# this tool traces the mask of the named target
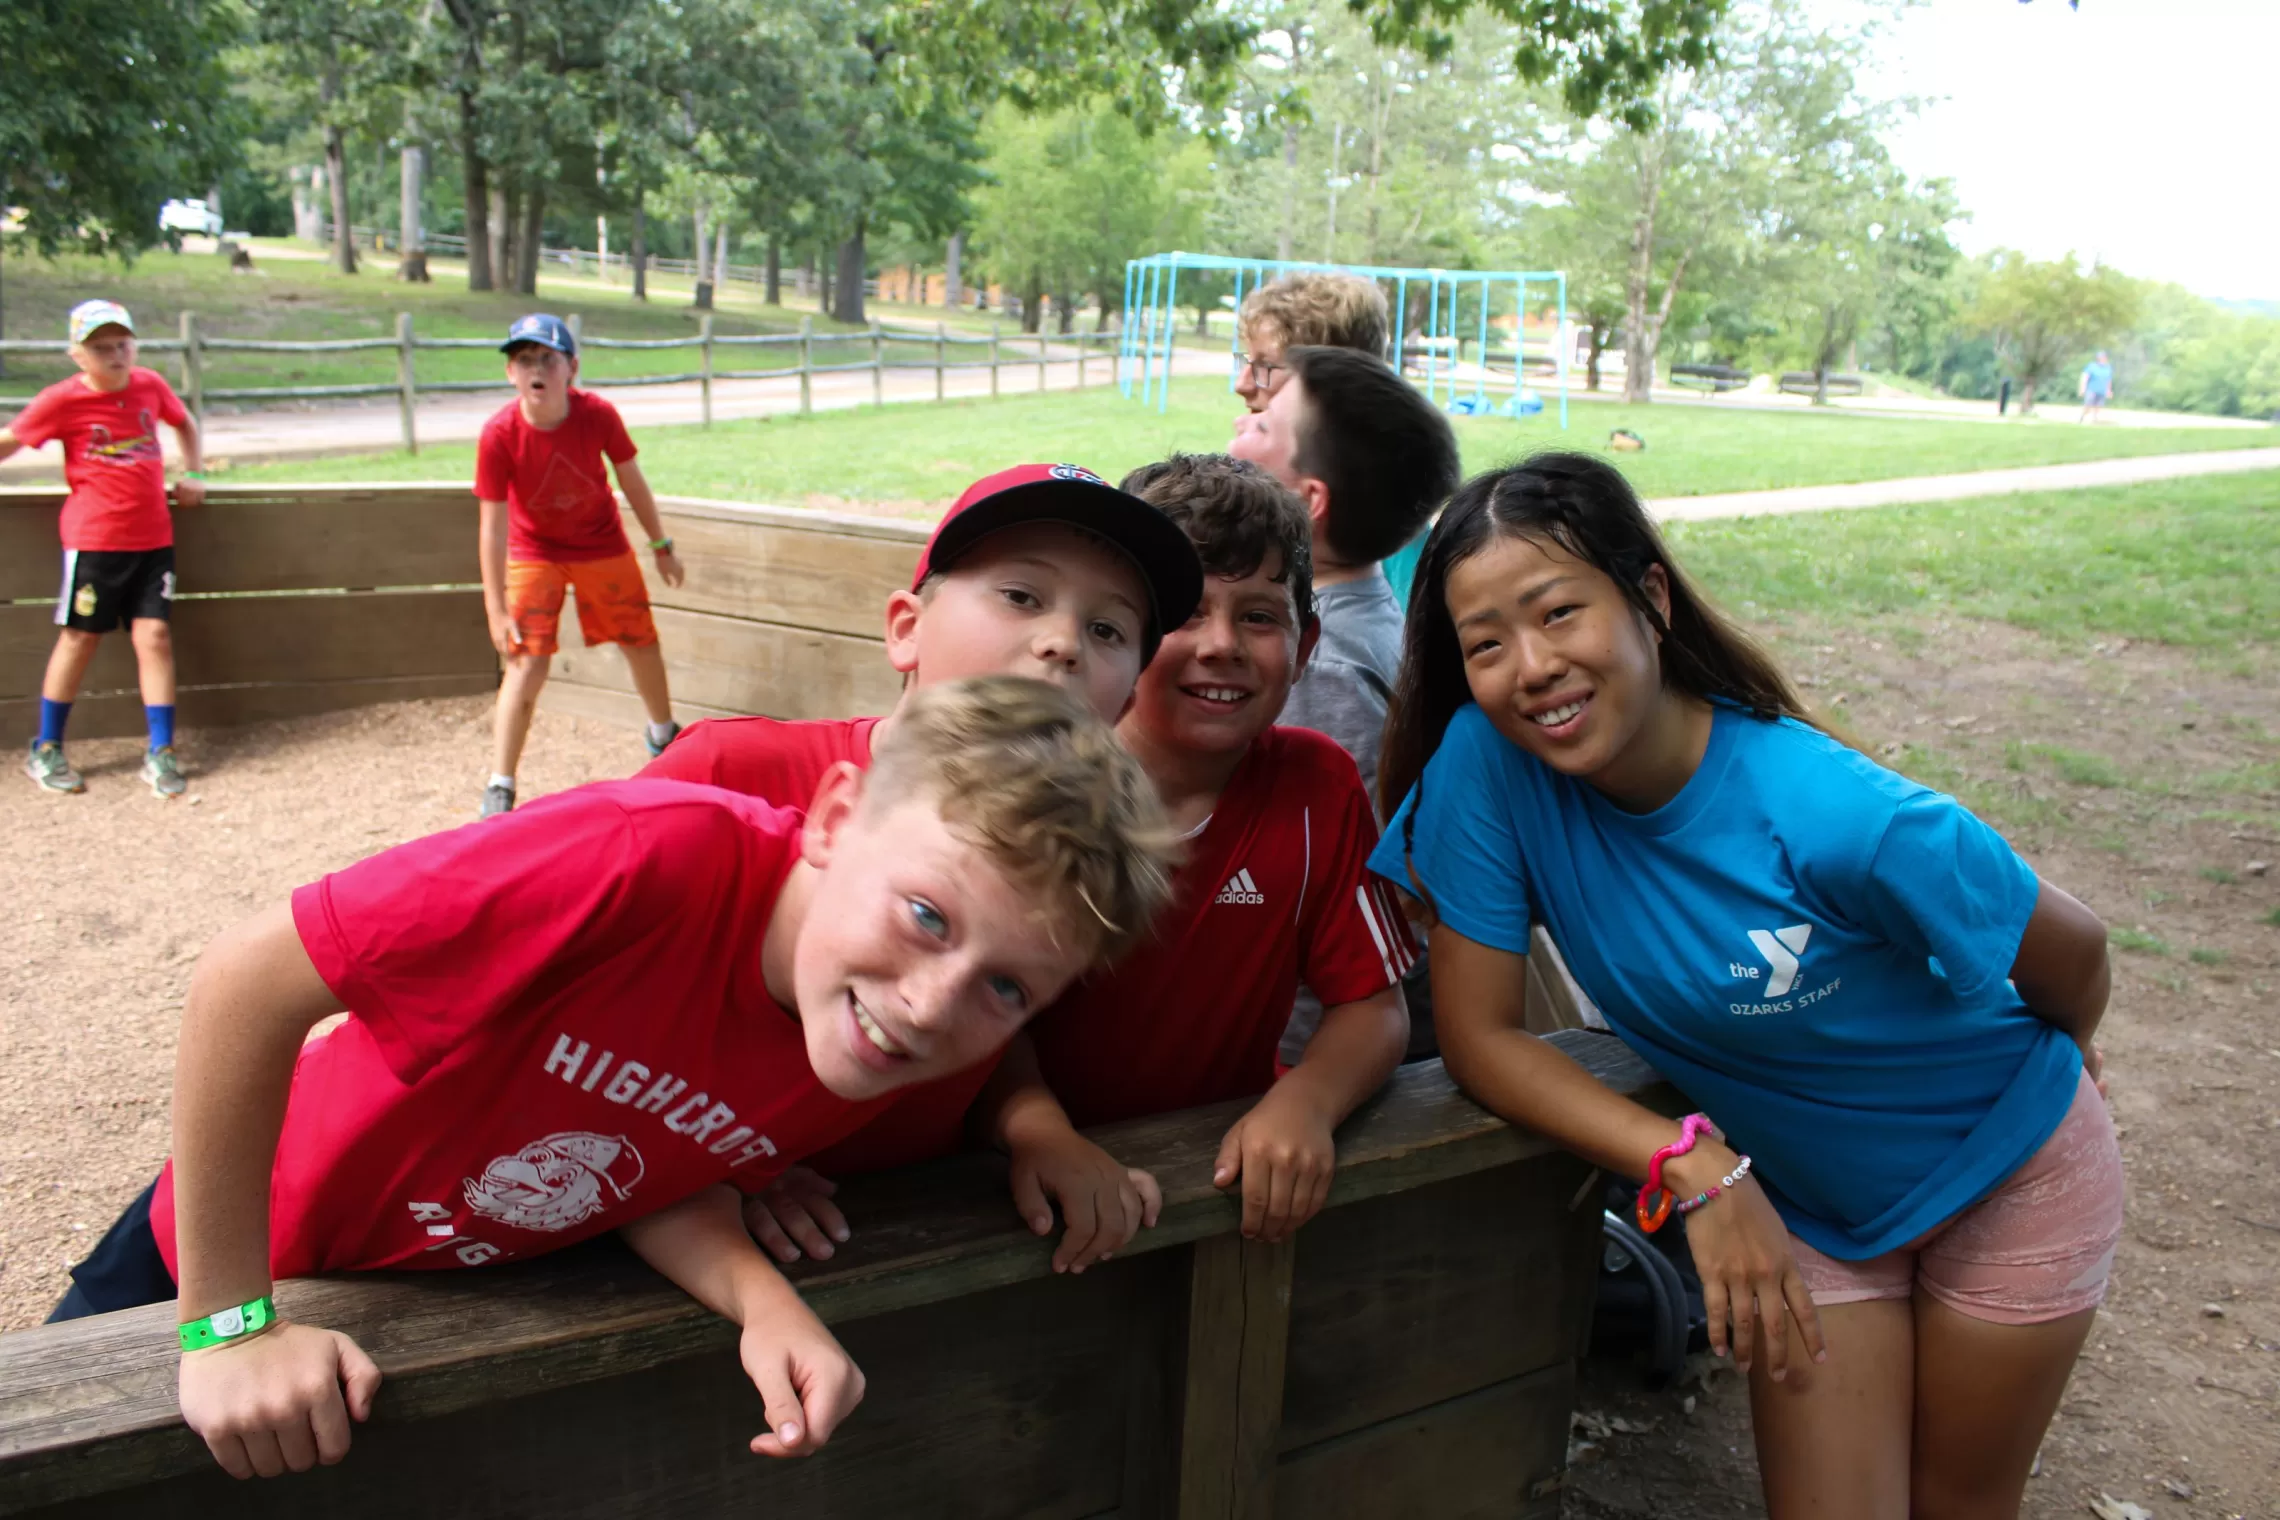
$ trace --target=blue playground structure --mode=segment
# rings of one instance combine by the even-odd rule
[[[1481,271],[1373,266],[1244,258],[1173,251],[1128,261],[1118,374],[1123,391],[1166,408],[1176,327],[1176,305],[1181,275],[1232,274],[1236,310],[1247,293],[1279,275],[1299,271],[1331,271],[1370,279],[1387,288],[1393,330],[1388,361],[1417,378],[1429,397],[1457,414],[1533,415],[1544,410],[1544,401],[1526,383],[1531,371],[1557,384],[1559,428],[1568,426],[1569,377],[1573,338],[1567,321],[1564,271]],[[1528,353],[1524,339],[1533,286],[1536,302],[1557,312],[1549,351]],[[1412,286],[1425,290],[1423,322],[1411,326]],[[1238,335],[1230,338],[1229,389],[1240,371]],[[1508,316],[1512,327],[1509,351],[1490,347]],[[1490,387],[1512,392],[1500,406],[1489,401]]]

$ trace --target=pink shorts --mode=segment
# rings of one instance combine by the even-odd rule
[[[1908,1246],[1865,1261],[1835,1261],[1792,1234],[1790,1248],[1816,1305],[1910,1298],[1917,1285],[1950,1307],[1973,1319],[2002,1324],[2035,1324],[2063,1318],[2101,1304],[2122,1230],[2124,1178],[2116,1137],[2105,1103],[2085,1074],[2063,1121],[2045,1144],[1988,1196]]]

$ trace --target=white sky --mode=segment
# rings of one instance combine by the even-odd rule
[[[2204,296],[2280,300],[2280,0],[2082,0],[2079,12],[2062,0],[1930,0],[1906,14],[1878,45],[1874,94],[1937,97],[1892,140],[1897,159],[1913,176],[1949,176],[1971,218],[1952,230],[1968,253],[2005,245],[2037,258],[2093,256],[2133,276],[2174,281]],[[1847,0],[1820,0],[1816,7],[1834,18],[1858,12]]]

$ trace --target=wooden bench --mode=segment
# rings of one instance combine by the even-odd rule
[[[824,1453],[780,1464],[748,1453],[761,1405],[737,1361],[735,1332],[606,1241],[515,1268],[290,1281],[277,1293],[285,1313],[353,1334],[387,1373],[375,1414],[341,1467],[245,1485],[226,1478],[177,1419],[171,1304],[0,1336],[0,1515],[429,1517],[822,1516],[1240,1517],[1557,1516],[1577,1360],[1588,1331],[1600,1246],[1599,1190],[1585,1164],[1471,1104],[1433,1061],[1407,1067],[1339,1135],[1340,1169],[1328,1210],[1282,1247],[1242,1241],[1236,1206],[1207,1185],[1212,1155],[1242,1103],[1117,1125],[1097,1138],[1165,1183],[1162,1221],[1117,1259],[1074,1277],[1050,1273],[1051,1243],[1029,1235],[1008,1208],[1000,1159],[979,1155],[848,1183],[841,1195],[858,1232],[833,1261],[792,1272],[869,1377],[870,1396]],[[1551,1036],[1610,1086],[1675,1112],[1675,1096],[1611,1036],[1572,1030]]]
[[[1717,394],[1746,387],[1752,378],[1751,372],[1723,364],[1676,364],[1670,368],[1670,384],[1702,389]]]
[[[1811,371],[1787,371],[1780,376],[1778,388],[1782,393],[1811,396],[1821,394],[1824,378]],[[1827,395],[1860,396],[1864,391],[1864,378],[1856,374],[1829,373],[1825,378]]]

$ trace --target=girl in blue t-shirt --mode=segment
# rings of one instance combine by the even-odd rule
[[[1381,800],[1401,805],[1371,864],[1426,906],[1440,1043],[1450,1071],[1482,1103],[1605,1167],[1637,1179],[1668,1149],[1660,1201],[1684,1209],[1716,1347],[1749,1372],[1760,1465],[1770,1514],[2011,1516],[2102,1294],[2121,1225],[2121,1169],[2091,1041],[2109,995],[2104,927],[1958,803],[1889,772],[1815,725],[1773,661],[1689,587],[1621,474],[1587,455],[1551,454],[1470,481],[1446,508],[1420,559],[1380,775]],[[1699,1134],[1610,1091],[1522,1026],[1525,956],[1541,922],[1614,1030],[1705,1111],[1716,1130]]]

